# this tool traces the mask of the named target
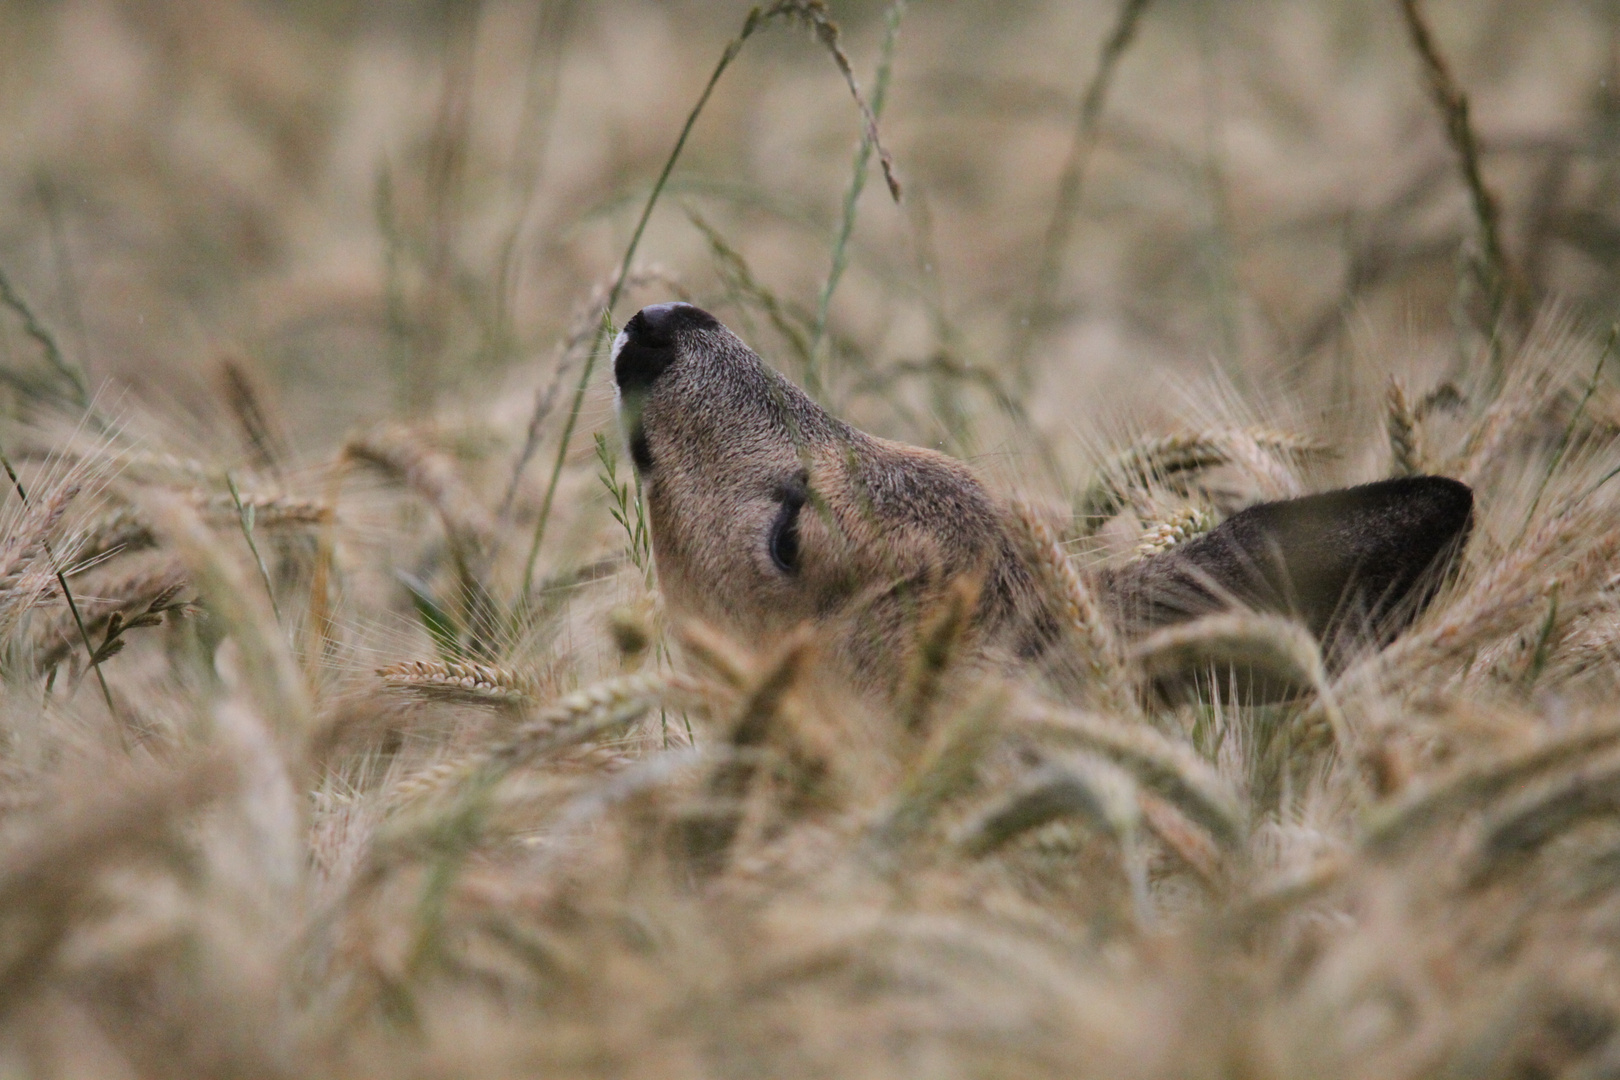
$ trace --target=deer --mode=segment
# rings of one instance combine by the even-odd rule
[[[685,302],[646,306],[628,320],[612,345],[617,412],[646,506],[658,579],[668,610],[750,642],[767,643],[808,624],[825,633],[832,652],[858,687],[893,692],[924,618],[966,581],[972,582],[971,648],[989,664],[1064,669],[1064,613],[1028,535],[1028,509],[989,488],[968,465],[937,451],[874,437],[833,417],[705,310]],[[1095,600],[1112,636],[1127,646],[1154,632],[1222,612],[1248,610],[1297,619],[1321,644],[1331,666],[1391,640],[1427,606],[1466,540],[1474,518],[1471,488],[1445,476],[1409,476],[1248,506],[1201,536],[1126,564],[1077,569],[1079,587]]]

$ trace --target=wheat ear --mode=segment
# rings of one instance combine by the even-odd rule
[[[237,527],[244,513],[251,514],[255,529],[295,528],[322,525],[332,517],[332,510],[321,503],[284,496],[242,494],[239,509],[236,501],[229,496],[207,498],[199,501],[199,509],[211,525]]]
[[[1079,658],[1101,699],[1108,706],[1130,713],[1136,712],[1121,647],[1099,599],[1085,578],[1078,572],[1037,509],[1019,501],[1012,506],[1020,539],[1035,573],[1057,605],[1069,635],[1081,653]]]
[[[480,663],[426,660],[410,660],[379,668],[377,673],[387,687],[425,698],[502,705],[531,705],[537,702],[539,688],[536,680],[510,668]]]
[[[1620,724],[1603,724],[1549,740],[1526,750],[1490,761],[1465,765],[1443,777],[1414,788],[1410,794],[1373,815],[1363,840],[1363,849],[1376,857],[1388,858],[1408,848],[1442,821],[1480,806],[1508,790],[1569,762],[1586,758],[1620,744]]]
[[[570,694],[513,729],[506,738],[488,748],[436,765],[404,778],[392,789],[390,801],[397,805],[462,784],[480,774],[491,780],[526,761],[561,748],[592,740],[631,723],[656,706],[706,708],[718,698],[713,684],[676,672],[641,672],[598,683]]]
[[[468,499],[451,463],[445,455],[425,445],[418,434],[404,427],[391,426],[366,436],[350,440],[344,447],[343,456],[346,460],[368,465],[401,482],[422,497],[439,515],[454,544],[476,551],[487,550],[495,531],[494,521],[482,507]]]
[[[1215,839],[1230,850],[1240,846],[1247,831],[1246,816],[1242,806],[1219,775],[1188,746],[1174,741],[1143,725],[1127,725],[1085,713],[1067,710],[1026,698],[1014,703],[1008,725],[1039,740],[1078,747],[1114,761],[1147,787],[1159,793],[1210,832]]]
[[[1150,524],[1143,532],[1134,553],[1136,558],[1146,558],[1166,552],[1213,529],[1217,523],[1215,515],[1204,507],[1186,506],[1173,511],[1160,521]]]
[[[1294,483],[1288,473],[1277,474],[1277,459],[1298,460],[1327,453],[1327,445],[1308,437],[1262,428],[1239,429],[1235,428],[1182,433],[1154,438],[1135,444],[1103,464],[1077,503],[1076,516],[1082,527],[1092,531],[1129,503],[1131,492],[1149,484],[1220,465],[1239,461],[1253,472],[1286,486]]]
[[[930,619],[922,626],[915,652],[902,680],[895,709],[906,731],[921,732],[927,727],[947,671],[959,655],[972,630],[972,617],[978,606],[982,582],[977,577],[963,577],[953,582]]]
[[[1423,474],[1424,467],[1417,416],[1400,381],[1391,377],[1386,392],[1386,429],[1391,449],[1392,460],[1391,475],[1399,477]]]

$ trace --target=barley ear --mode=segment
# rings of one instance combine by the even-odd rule
[[[378,669],[377,674],[389,688],[426,698],[494,705],[511,708],[534,704],[538,696],[536,680],[510,668],[488,664],[423,660],[410,660]]]
[[[1599,725],[1493,760],[1465,765],[1428,783],[1413,786],[1409,793],[1393,804],[1376,810],[1368,821],[1362,848],[1375,857],[1386,858],[1407,850],[1441,823],[1482,805],[1517,786],[1566,763],[1579,760],[1620,744],[1620,724]]]
[[[676,639],[685,654],[727,687],[740,692],[754,680],[754,661],[726,636],[706,623],[689,618],[678,624],[675,630]]]
[[[218,616],[238,643],[245,679],[254,696],[254,704],[274,730],[290,768],[303,762],[311,730],[311,704],[309,692],[287,642],[261,590],[249,584],[249,572],[217,540],[193,509],[176,497],[148,491],[144,504],[157,533],[176,549],[213,615]]]
[[[1425,472],[1419,425],[1416,413],[1400,381],[1391,377],[1386,392],[1386,429],[1391,449],[1392,460],[1391,475],[1396,477],[1420,475]]]
[[[1209,510],[1195,506],[1185,506],[1174,511],[1161,520],[1151,524],[1145,529],[1134,552],[1135,558],[1145,558],[1164,553],[1215,528],[1217,521],[1215,515]]]
[[[238,357],[227,355],[219,361],[219,372],[223,396],[237,424],[255,467],[276,472],[288,457],[285,441],[264,400],[265,394],[249,374],[243,361]]]
[[[1122,766],[1147,788],[1159,793],[1207,830],[1226,850],[1238,850],[1247,834],[1247,818],[1242,804],[1215,770],[1188,747],[1142,725],[1129,725],[1026,698],[1014,702],[1008,723],[1009,728],[1047,744],[1066,745],[1096,753]]]
[[[706,782],[707,801],[682,815],[677,829],[681,855],[699,872],[714,873],[723,870],[743,820],[743,802],[756,775],[765,746],[782,721],[785,703],[804,678],[815,655],[813,632],[807,625],[792,634],[772,660],[765,663],[740,703],[727,736],[728,747],[716,763]]]
[[[1291,722],[1302,727],[1325,724],[1338,751],[1351,760],[1358,754],[1354,733],[1342,711],[1326,671],[1318,642],[1301,623],[1278,615],[1239,611],[1216,614],[1155,632],[1133,649],[1132,658],[1149,678],[1163,678],[1198,671],[1242,671],[1288,685],[1313,690],[1317,697],[1309,710]],[[1288,740],[1274,740],[1274,753],[1284,755],[1302,743]],[[1358,770],[1350,773],[1359,785],[1363,779]]]
[[[1080,528],[1089,535],[1131,502],[1133,493],[1218,465],[1238,463],[1273,487],[1286,489],[1296,484],[1282,462],[1296,462],[1329,454],[1328,446],[1311,438],[1265,428],[1225,428],[1160,436],[1136,443],[1103,463],[1076,503],[1075,515]]]
[[[1605,767],[1581,770],[1519,800],[1485,822],[1482,837],[1471,856],[1467,878],[1469,886],[1478,888],[1521,866],[1543,848],[1579,825],[1597,818],[1611,818],[1620,813],[1620,769],[1611,757]]]
[[[1020,501],[1013,506],[1018,537],[1036,577],[1059,614],[1064,630],[1078,653],[1078,660],[1090,681],[1090,689],[1105,707],[1130,714],[1137,712],[1122,649],[1098,597],[1085,578],[1080,575],[1037,509]]]
[[[1077,818],[1123,843],[1135,834],[1140,816],[1136,786],[1127,774],[1106,762],[1071,753],[1037,768],[963,828],[956,842],[969,857],[983,857],[1025,834],[1059,819]]]
[[[467,792],[485,791],[514,769],[562,749],[609,735],[635,722],[652,709],[663,706],[711,711],[726,698],[711,684],[677,672],[639,672],[598,683],[565,696],[512,729],[504,739],[477,752],[440,763],[405,778],[392,787],[389,802],[396,807],[419,798],[460,789]]]
[[[887,859],[915,842],[928,831],[942,808],[952,800],[972,790],[978,783],[981,762],[999,733],[1010,694],[1003,686],[992,685],[947,720],[941,727],[888,806],[868,830],[868,843],[874,852]]]
[[[971,633],[973,612],[977,609],[982,583],[977,576],[964,576],[953,581],[931,618],[922,626],[916,648],[902,680],[897,699],[896,712],[906,731],[917,733],[926,730],[946,673]]]

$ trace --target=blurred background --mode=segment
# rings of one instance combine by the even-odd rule
[[[757,26],[715,86],[658,198],[612,318],[676,296],[703,304],[833,410],[869,431],[962,455],[999,485],[1076,509],[1075,566],[1174,540],[1255,499],[1435,467],[1474,484],[1481,508],[1457,586],[1403,642],[1326,688],[1314,652],[1272,621],[1198,633],[1286,663],[1324,691],[1284,705],[1141,703],[1035,714],[971,659],[972,629],[920,607],[901,723],[847,701],[809,637],[792,646],[672,635],[614,418],[608,364],[597,362],[568,424],[614,276],[683,125],[751,9],[735,0],[0,0],[0,444],[34,496],[0,504],[0,1076],[257,1076],[738,1075],[1518,1076],[1620,1075],[1614,674],[1620,645],[1614,474],[1620,393],[1601,344],[1620,315],[1620,0],[1425,0],[1428,62],[1399,0],[829,0],[825,8],[904,189],[892,200],[835,57],[802,17]],[[709,724],[686,722],[688,671],[747,692],[707,691]],[[1467,93],[1467,128],[1438,108],[1435,78]],[[1049,797],[1085,811],[1028,841]],[[1042,544],[1065,606],[1083,594]],[[1471,193],[1458,147],[1475,135],[1479,183]]]
[[[1121,8],[1114,2],[833,2],[828,6],[906,190],[896,206],[872,163],[840,250],[863,125],[832,59],[803,26],[775,23],[749,39],[697,122],[635,259],[640,274],[614,314],[679,294],[711,308],[778,365],[863,426],[1021,471],[1036,440],[1182,413],[1223,388],[1287,413],[1294,402],[1380,392],[1380,359],[1427,357],[1439,377],[1480,344],[1469,266],[1478,233],[1453,152],[1396,4],[1377,0],[1161,0],[1143,7],[1077,157],[1081,102]],[[600,303],[659,168],[747,5],[715,2],[417,2],[197,0],[4,0],[0,23],[0,269],[113,413],[162,417],[171,435],[219,429],[225,360],[265,384],[300,455],[319,457],[357,428],[387,416],[456,417],[463,443],[511,460],[536,400],[566,367],[542,439],[554,439],[584,350],[567,342]],[[1603,0],[1435,0],[1424,10],[1471,108],[1485,179],[1502,206],[1502,242],[1533,305],[1551,299],[1597,326],[1620,315],[1620,4]],[[0,312],[0,369],[13,413],[55,377],[15,311]],[[609,422],[610,397],[600,368],[575,438]],[[837,250],[848,262],[834,292],[826,288]],[[1055,213],[1068,168],[1072,214]],[[547,470],[525,477],[525,503]]]

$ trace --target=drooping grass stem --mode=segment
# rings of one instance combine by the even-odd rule
[[[1490,335],[1491,388],[1501,386],[1503,360],[1502,323],[1521,323],[1528,305],[1523,279],[1501,240],[1499,202],[1482,177],[1479,144],[1470,117],[1469,101],[1440,51],[1417,0],[1398,0],[1405,25],[1421,64],[1432,98],[1445,124],[1447,138],[1457,156],[1462,179],[1468,193],[1479,236],[1479,255],[1469,261],[1486,301],[1484,330]]]
[[[38,318],[33,310],[16,290],[4,271],[0,268],[0,302],[13,311],[22,321],[25,332],[39,343],[50,366],[66,379],[73,389],[73,401],[81,408],[89,408],[89,391],[82,374],[68,362],[54,336]]]
[[[839,229],[832,248],[828,275],[818,298],[810,345],[811,359],[807,389],[814,395],[819,394],[822,382],[818,354],[824,342],[831,300],[847,267],[848,259],[847,248],[853,232],[859,199],[863,191],[874,143],[870,134],[864,134],[856,153],[851,180],[843,202]],[[892,0],[885,14],[885,32],[869,105],[874,121],[880,118],[885,104],[899,28],[906,11],[906,0]]]

